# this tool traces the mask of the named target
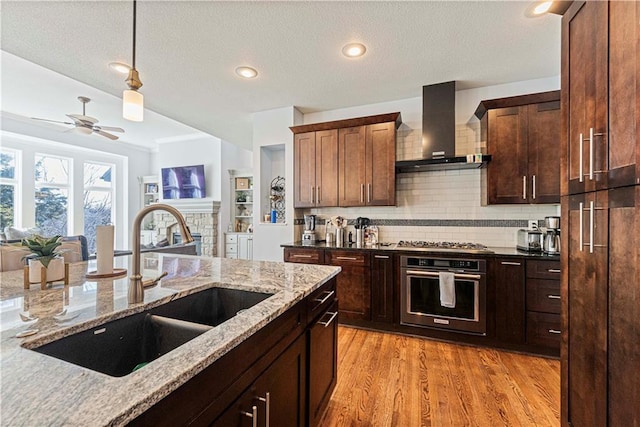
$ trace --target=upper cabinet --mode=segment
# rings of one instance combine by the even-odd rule
[[[560,203],[560,161],[559,157],[561,128],[560,101],[560,90],[541,93],[482,101],[476,111],[476,116],[481,119],[482,133],[487,142],[487,152],[491,153],[492,160],[487,167],[487,204],[498,204]]]
[[[639,2],[575,2],[562,19],[562,83],[563,91],[562,100],[564,116],[562,162],[562,194],[574,194],[629,185],[640,184],[640,146],[638,142],[640,135],[640,106],[637,102],[640,78],[639,55],[638,31],[640,10]]]
[[[291,127],[294,134],[294,208],[349,206],[388,206],[395,205],[395,169],[396,131],[401,123],[400,112],[380,115]]]

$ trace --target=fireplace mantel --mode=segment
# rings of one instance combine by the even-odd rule
[[[184,214],[187,213],[216,213],[220,210],[221,202],[219,201],[214,201],[210,199],[202,199],[170,200],[162,199],[160,203],[166,204],[174,207]]]

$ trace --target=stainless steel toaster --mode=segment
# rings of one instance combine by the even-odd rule
[[[543,246],[544,237],[542,232],[538,230],[520,229],[519,228],[517,236],[517,249],[532,252],[542,252]]]

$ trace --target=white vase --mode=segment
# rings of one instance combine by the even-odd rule
[[[49,282],[63,280],[65,275],[65,267],[64,258],[53,258],[46,269],[46,281]],[[29,283],[41,283],[41,273],[42,263],[36,259],[29,259]]]

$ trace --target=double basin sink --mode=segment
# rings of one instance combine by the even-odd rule
[[[97,327],[68,336],[34,349],[33,350],[77,365],[115,377],[121,377],[129,374],[196,337],[230,319],[240,312],[257,304],[273,294],[222,288],[211,288],[169,302],[149,310],[106,323]]]

